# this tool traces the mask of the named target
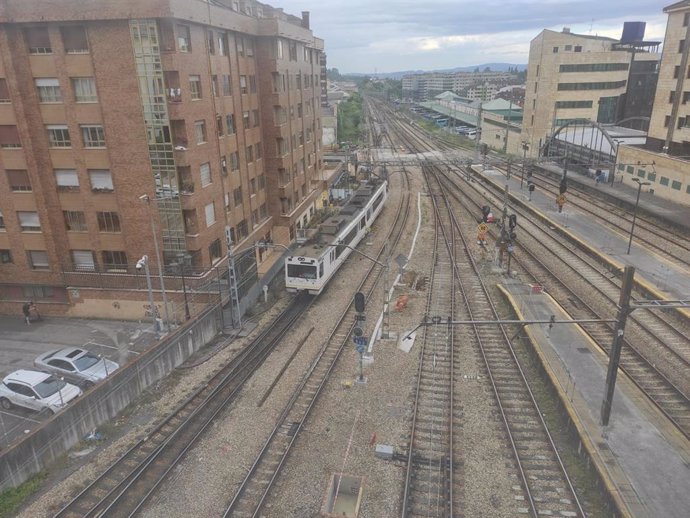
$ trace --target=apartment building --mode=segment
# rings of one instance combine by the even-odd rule
[[[434,73],[414,74],[403,76],[402,81],[402,89],[404,98],[416,101],[427,101],[448,90],[466,97],[470,88],[477,86],[478,88],[473,90],[475,97],[483,99],[491,99],[490,95],[515,78],[513,74],[502,72],[493,72],[489,71],[481,72]]]
[[[522,140],[528,143],[531,156],[536,156],[553,130],[570,121],[589,120],[605,124],[612,124],[630,116],[647,117],[651,114],[651,93],[656,85],[659,56],[658,50],[659,42],[642,42],[644,24],[635,21],[637,32],[634,38],[618,40],[612,38],[571,33],[567,27],[561,32],[544,30],[531,42],[525,96]],[[642,36],[638,33],[642,26]]]
[[[650,183],[644,189],[652,191],[657,195],[681,203],[690,204],[690,43],[690,0],[685,0],[668,6],[663,10],[668,16],[663,51],[659,68],[659,74],[646,144],[642,146],[621,146],[618,153],[617,171],[624,181],[630,182],[635,178]]]
[[[60,1],[47,7],[41,0],[4,0],[0,7],[0,308],[28,298],[72,304],[64,272],[127,272],[145,254],[156,265],[155,240],[166,265],[183,260],[198,270],[218,265],[226,253],[226,229],[237,249],[243,249],[261,239],[287,244],[295,238],[295,228],[307,222],[321,196],[321,98],[323,41],[311,34],[308,12],[297,18],[273,7],[253,1],[127,0]],[[257,250],[254,260],[264,262],[267,253]]]

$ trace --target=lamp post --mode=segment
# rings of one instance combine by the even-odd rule
[[[523,155],[523,159],[521,173],[521,180],[520,189],[524,188],[523,187],[524,176],[526,157],[526,153],[529,147],[528,143],[524,141],[522,143]]]
[[[631,227],[628,246],[627,251],[627,255],[631,254],[630,253],[633,236],[636,220],[636,215],[637,209],[639,202],[641,190],[642,186],[651,185],[651,182],[645,182],[641,181],[637,178],[631,179],[638,184],[638,189],[637,194],[636,201],[633,213],[633,219]]]
[[[147,284],[149,303],[154,324],[154,329],[158,337],[160,333],[158,322],[157,310],[154,302],[150,274],[148,256],[144,255],[136,264],[137,271],[138,270],[144,269],[146,278]]]
[[[181,277],[183,291],[185,312],[185,320],[189,320],[191,318],[190,313],[186,289],[185,274],[186,264],[186,256],[183,254],[181,254],[177,263],[174,264],[179,268]]]
[[[162,262],[159,250],[157,235],[154,224],[153,216],[151,210],[151,202],[150,197],[146,194],[139,197],[143,201],[147,203],[151,228],[154,244],[154,249],[158,266],[158,270],[163,302],[166,324],[169,328],[170,320],[167,299],[163,276]]]

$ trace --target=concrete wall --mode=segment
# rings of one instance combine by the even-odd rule
[[[113,418],[126,407],[135,401],[145,389],[166,376],[196,351],[217,336],[220,330],[221,306],[214,306],[186,327],[179,330],[156,346],[136,358],[61,412],[57,414],[18,443],[0,454],[0,492],[16,486],[49,465],[82,439],[87,433]]]

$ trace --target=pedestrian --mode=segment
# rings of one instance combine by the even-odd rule
[[[31,308],[33,303],[30,301],[25,303],[22,307],[22,309],[24,316],[26,325],[30,325],[31,324],[30,317]]]

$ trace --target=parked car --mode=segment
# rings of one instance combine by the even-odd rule
[[[18,370],[5,377],[0,387],[0,406],[5,409],[9,409],[13,406],[19,406],[38,411],[47,410],[52,413],[59,411],[70,402],[82,394],[82,390],[78,387],[62,380],[49,373],[26,370]]]
[[[39,369],[57,374],[74,383],[86,389],[105,378],[119,368],[119,364],[113,361],[99,357],[85,349],[74,347],[70,347],[42,354],[34,362],[34,366]]]

